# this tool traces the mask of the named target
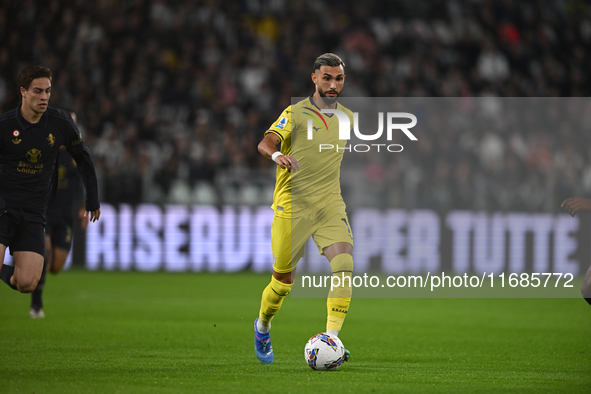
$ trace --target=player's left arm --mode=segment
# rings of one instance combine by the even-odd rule
[[[80,189],[82,189],[82,199],[77,201],[81,202],[80,203],[80,206],[78,210],[78,216],[81,221],[81,226],[82,230],[86,230],[88,225],[88,220],[86,219],[87,215],[87,213],[84,202],[85,201],[85,197],[86,195],[84,191],[84,189],[80,184]],[[100,217],[100,212],[99,215]]]
[[[91,153],[85,144],[83,148],[79,153],[74,153],[70,152],[76,163],[86,190],[86,201],[85,206],[86,212],[85,217],[90,212],[90,221],[94,222],[100,218],[100,205],[98,195],[98,185],[96,173]]]
[[[7,212],[6,205],[4,198],[0,195],[0,216],[4,215]],[[2,142],[0,139],[0,152],[2,149]],[[0,153],[0,160],[1,158],[2,157]]]
[[[85,208],[85,204],[86,196],[85,189],[83,185],[81,177],[78,175],[78,171],[74,172],[74,167],[78,167],[73,161],[71,168],[68,169],[69,182],[67,186],[71,187],[71,192],[75,193],[75,199],[74,197],[75,205],[79,207],[78,212],[78,217],[80,220],[82,230],[86,230],[88,225],[87,212]]]
[[[564,201],[561,205],[561,207],[565,208],[570,215],[574,217],[576,213],[581,212],[591,212],[591,200],[586,198],[578,197],[572,197],[574,198],[569,198]]]
[[[86,193],[86,201],[85,206],[86,212],[85,217],[90,213],[90,221],[94,222],[98,220],[100,216],[100,206],[98,194],[98,183],[95,168],[90,150],[85,143],[75,123],[70,118],[70,124],[71,128],[67,131],[66,140],[66,148],[76,163],[84,185]]]

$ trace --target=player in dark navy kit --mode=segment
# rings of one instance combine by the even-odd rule
[[[71,250],[74,221],[75,217],[82,219],[81,228],[85,231],[88,221],[83,217],[85,210],[81,203],[83,195],[83,188],[81,179],[75,162],[64,146],[60,146],[57,170],[57,189],[53,203],[48,210],[46,214],[45,243],[45,257],[42,274],[36,288],[32,293],[32,300],[29,314],[31,318],[45,318],[42,298],[47,271],[57,275],[62,269]],[[76,124],[76,113],[70,112],[72,118]]]
[[[27,66],[20,74],[17,81],[22,99],[19,107],[0,115],[0,263],[3,263],[6,250],[9,246],[14,260],[14,266],[1,265],[0,278],[12,288],[24,293],[30,293],[35,289],[42,273],[45,248],[45,213],[51,201],[56,188],[51,186],[57,160],[60,145],[64,145],[76,162],[86,190],[86,211],[90,213],[90,221],[97,221],[100,216],[100,208],[96,175],[91,154],[69,113],[65,111],[48,106],[51,90],[52,75],[49,69],[38,66]]]

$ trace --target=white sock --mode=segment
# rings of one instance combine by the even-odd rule
[[[331,336],[338,337],[339,331],[331,330],[327,330],[327,334],[329,334]]]
[[[267,326],[262,324],[260,320],[261,319],[257,320],[257,331],[261,333],[268,333],[270,330],[271,326],[270,324]]]

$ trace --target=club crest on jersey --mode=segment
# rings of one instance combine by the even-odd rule
[[[15,137],[19,137],[20,135],[20,131],[18,130],[14,130],[13,132],[13,136]]]
[[[31,162],[36,163],[39,159],[41,155],[41,151],[37,149],[33,148],[34,149],[29,150],[26,155],[27,160]]]
[[[50,146],[53,147],[55,142],[55,137],[50,133],[48,137],[46,138]]]
[[[281,118],[277,124],[276,127],[280,129],[284,129],[284,128],[289,120],[285,117],[281,117]]]

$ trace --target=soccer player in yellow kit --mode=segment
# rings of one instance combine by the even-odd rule
[[[259,316],[255,321],[255,353],[262,364],[271,364],[274,359],[270,338],[271,321],[280,308],[284,298],[290,292],[299,259],[304,256],[305,244],[311,235],[319,250],[329,261],[333,275],[350,277],[327,295],[327,333],[335,336],[339,334],[351,301],[351,279],[353,268],[353,239],[340,189],[340,167],[347,140],[339,140],[339,123],[336,114],[321,113],[322,109],[336,109],[345,113],[353,125],[353,113],[337,102],[345,81],[344,62],[336,55],[327,52],[316,59],[311,77],[315,87],[315,94],[285,109],[279,118],[266,132],[258,147],[260,154],[277,163],[276,183],[273,202],[275,213],[272,230],[273,275],[269,284],[263,291]],[[314,128],[312,139],[308,139],[308,119],[315,119]],[[319,143],[330,144],[336,148],[319,152]],[[350,356],[346,350],[346,360]],[[281,150],[275,149],[280,144]]]

